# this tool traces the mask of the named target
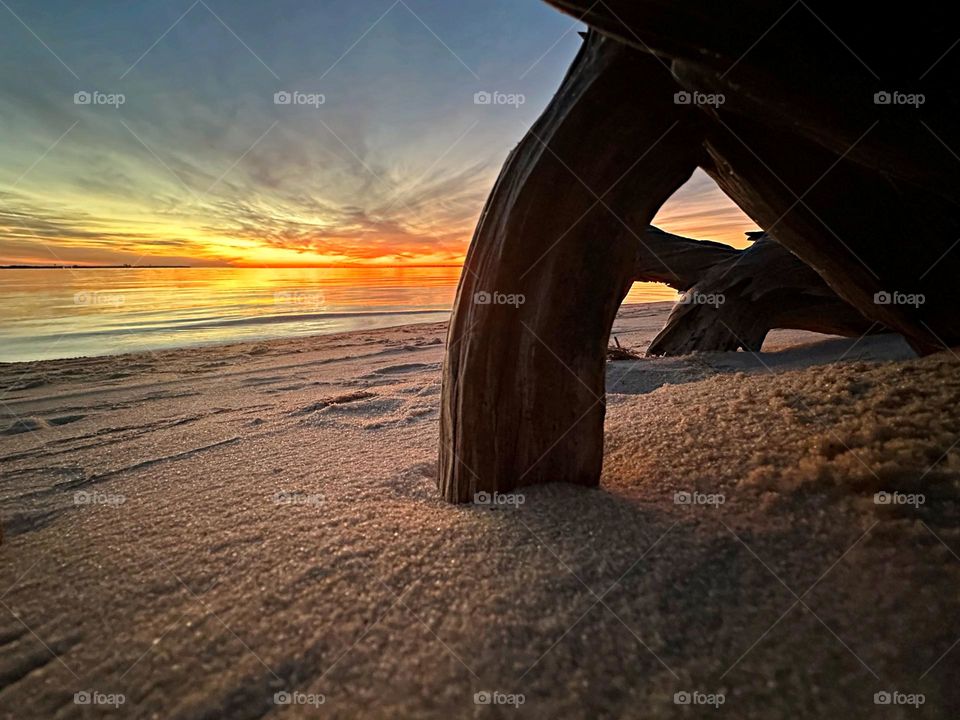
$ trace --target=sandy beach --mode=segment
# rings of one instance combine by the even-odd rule
[[[960,478],[960,359],[948,350],[919,360],[897,335],[852,341],[800,332],[773,331],[761,354],[723,353],[608,363],[605,467],[599,490],[559,485],[532,487],[495,507],[447,505],[436,494],[437,417],[446,324],[422,324],[345,334],[115,356],[0,365],[0,500],[4,537],[0,561],[0,717],[258,718],[262,717],[799,718],[955,718],[960,712],[960,512],[957,501]],[[624,306],[613,330],[622,345],[642,353],[665,319],[669,303]],[[885,696],[915,701],[884,704]]]

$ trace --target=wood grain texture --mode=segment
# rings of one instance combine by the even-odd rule
[[[441,494],[451,502],[469,502],[477,492],[505,492],[521,485],[558,481],[594,486],[599,480],[603,443],[605,353],[612,320],[631,283],[637,239],[630,228],[646,228],[659,206],[688,179],[702,157],[700,128],[694,111],[672,103],[673,80],[658,60],[594,33],[590,35],[551,104],[509,157],[482,214],[462,274],[450,326],[442,389],[439,480]],[[524,297],[521,305],[476,302],[496,295]]]

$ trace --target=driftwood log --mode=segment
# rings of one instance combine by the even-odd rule
[[[662,202],[700,166],[755,221],[865,319],[900,333],[922,354],[960,344],[960,143],[958,65],[951,6],[924,0],[910,11],[813,0],[732,0],[722,4],[688,0],[547,0],[593,28],[554,99],[508,159],[483,212],[468,253],[451,320],[443,379],[438,487],[447,500],[465,503],[478,491],[503,492],[532,483],[559,481],[596,485],[602,461],[604,356],[612,320],[633,276],[637,244]],[[862,322],[844,306],[799,307],[787,318],[776,305],[782,290],[761,290],[779,262],[760,244],[746,251],[730,275],[754,264],[750,284],[726,290],[740,301],[758,303],[741,314],[757,320],[732,326],[742,345],[756,347],[767,324],[794,322],[821,312],[841,328]],[[677,353],[692,344],[728,342],[708,314],[694,308],[672,319],[654,347]],[[703,290],[728,281],[709,270],[697,280]],[[877,301],[895,294],[925,299],[912,305]],[[829,300],[807,292],[803,302]]]
[[[702,155],[694,112],[672,102],[671,80],[654,58],[594,33],[585,43],[552,103],[510,155],[483,212],[465,263],[450,324],[441,405],[439,485],[446,500],[466,503],[478,492],[504,491],[518,485],[561,480],[586,485],[596,485],[602,463],[602,441],[605,352],[613,319],[630,286],[637,239],[629,228],[645,229],[662,203],[690,177]],[[629,125],[631,133],[615,145],[608,140]],[[523,296],[522,304],[508,301]]]
[[[613,38],[658,58],[678,89],[695,97],[723,96],[723,104],[700,104],[708,158],[701,166],[749,217],[824,278],[830,288],[866,316],[902,334],[920,354],[960,345],[960,245],[960,83],[960,57],[951,7],[928,0],[922,0],[907,13],[895,9],[819,0],[730,0],[721,4],[687,0],[546,0]],[[923,295],[923,305],[876,303],[877,295]]]
[[[722,243],[695,240],[668,233],[651,226],[642,235],[638,247],[633,280],[665,283],[683,293],[663,328],[648,348],[648,355],[681,355],[696,351],[760,350],[767,333],[774,328],[802,329],[823,333],[857,337],[881,328],[839,297],[816,272],[766,234],[755,235],[750,246],[740,251]]]

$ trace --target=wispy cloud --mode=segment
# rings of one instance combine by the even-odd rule
[[[76,79],[19,24],[0,25],[0,188],[0,262],[55,255],[71,261],[150,263],[185,257],[199,263],[264,264],[391,262],[457,262],[463,257],[476,220],[505,155],[550,98],[579,43],[566,18],[545,5],[504,0],[469,0],[454,5],[423,0],[410,4],[417,15],[368,3],[336,0],[320,5],[294,0],[271,2],[207,0],[213,13],[195,9],[178,20],[187,6],[51,0],[44,10],[23,0],[13,0],[10,5],[76,72]],[[671,223],[737,226],[736,213],[714,210],[723,199],[692,186],[665,210]],[[473,94],[479,90],[522,93],[527,100],[520,108],[474,105]],[[122,93],[125,101],[117,107],[74,104],[76,91]],[[313,106],[274,104],[279,90],[323,94],[324,101]],[[549,49],[532,72],[523,72]]]

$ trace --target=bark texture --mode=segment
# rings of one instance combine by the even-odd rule
[[[462,274],[450,326],[441,405],[439,488],[450,502],[467,502],[478,492],[505,492],[521,485],[556,481],[597,485],[602,461],[605,353],[613,318],[631,283],[637,237],[631,228],[645,228],[661,204],[688,179],[702,157],[702,137],[695,111],[673,104],[669,90],[675,83],[663,66],[651,56],[592,32],[588,38],[553,101],[509,157],[482,214]],[[632,131],[615,145],[608,140],[627,125]]]

